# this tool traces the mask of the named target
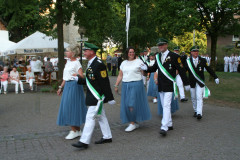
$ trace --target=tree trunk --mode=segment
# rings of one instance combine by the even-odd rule
[[[57,0],[56,3],[57,16],[56,14],[57,22],[57,27],[58,43],[58,81],[60,82],[62,81],[64,65],[64,43],[63,38],[64,40],[63,33],[63,8],[62,4],[63,0]]]
[[[212,71],[216,71],[216,56],[217,42],[218,37],[217,34],[212,34],[210,35],[211,39],[211,58],[210,67],[214,70]],[[214,79],[211,75],[209,78],[209,81],[214,81]]]

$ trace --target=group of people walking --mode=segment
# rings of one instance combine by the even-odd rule
[[[239,69],[240,64],[239,66],[240,60],[240,56],[239,56],[235,54],[230,55],[232,56],[227,56],[227,54],[224,58],[224,72],[231,72],[229,73],[236,72],[240,72],[240,67]]]
[[[177,102],[178,92],[176,78],[179,75],[182,85],[179,81],[179,86],[185,86],[186,91],[191,91],[191,95],[194,112],[193,116],[200,120],[202,116],[203,97],[209,97],[210,91],[205,84],[204,79],[204,68],[215,78],[215,82],[218,84],[219,80],[215,73],[207,64],[206,60],[198,55],[199,51],[199,47],[195,46],[191,48],[191,55],[188,59],[168,50],[168,40],[161,38],[157,43],[160,53],[155,54],[151,53],[149,61],[144,59],[144,55],[136,56],[134,48],[130,47],[126,49],[126,58],[120,66],[119,74],[114,87],[115,92],[118,92],[120,83],[122,83],[121,88],[121,103],[120,116],[122,123],[127,123],[129,124],[125,130],[127,132],[131,132],[139,127],[139,122],[145,121],[151,119],[151,114],[148,102],[147,95],[153,96],[153,103],[158,103],[158,113],[162,115],[160,134],[165,137],[168,131],[173,129],[173,121],[171,116],[178,108],[178,100]],[[65,139],[72,139],[81,136],[80,140],[77,143],[71,144],[75,147],[82,149],[87,149],[90,143],[96,120],[98,121],[103,135],[104,136],[94,143],[97,144],[112,143],[112,137],[111,130],[105,112],[103,104],[108,103],[113,106],[116,103],[112,93],[106,67],[101,60],[96,57],[97,46],[85,42],[83,50],[85,56],[88,60],[88,64],[85,78],[84,78],[81,64],[73,57],[79,53],[78,47],[68,47],[67,52],[68,60],[64,68],[63,81],[58,90],[58,95],[62,95],[61,103],[58,116],[57,124],[61,126],[71,126],[71,130]],[[147,75],[147,79],[149,80],[148,89],[146,93],[143,75]],[[86,99],[85,97],[82,85],[87,85]],[[80,127],[84,122],[83,132],[81,132]],[[182,102],[186,101],[186,97],[181,97]],[[188,70],[189,77],[185,74]]]

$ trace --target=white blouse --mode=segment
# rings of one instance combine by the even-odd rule
[[[75,60],[76,61],[67,60],[67,64],[66,62],[65,67],[63,73],[63,80],[68,81],[73,79],[70,78],[74,75],[72,74],[78,74],[78,71],[81,67],[82,69],[82,66],[79,61]]]
[[[137,81],[142,80],[142,74],[141,70],[140,65],[144,64],[141,59],[136,59],[132,61],[124,60],[120,66],[121,71],[122,69],[123,75],[122,81],[125,82]]]
[[[153,66],[155,62],[155,60],[150,60],[150,65],[148,66]]]

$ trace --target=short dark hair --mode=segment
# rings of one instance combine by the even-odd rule
[[[128,59],[128,54],[131,48],[132,49],[135,51],[135,49],[133,47],[129,46],[126,50],[126,54],[125,52],[126,56],[125,54],[127,61]],[[134,59],[136,59],[136,55],[135,53]]]
[[[47,58],[47,61],[50,61],[50,58]]]

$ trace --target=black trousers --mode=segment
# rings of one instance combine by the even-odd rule
[[[107,63],[108,71],[111,71],[111,63]]]
[[[115,66],[113,66],[112,69],[112,76],[116,76],[116,71],[117,67]]]

